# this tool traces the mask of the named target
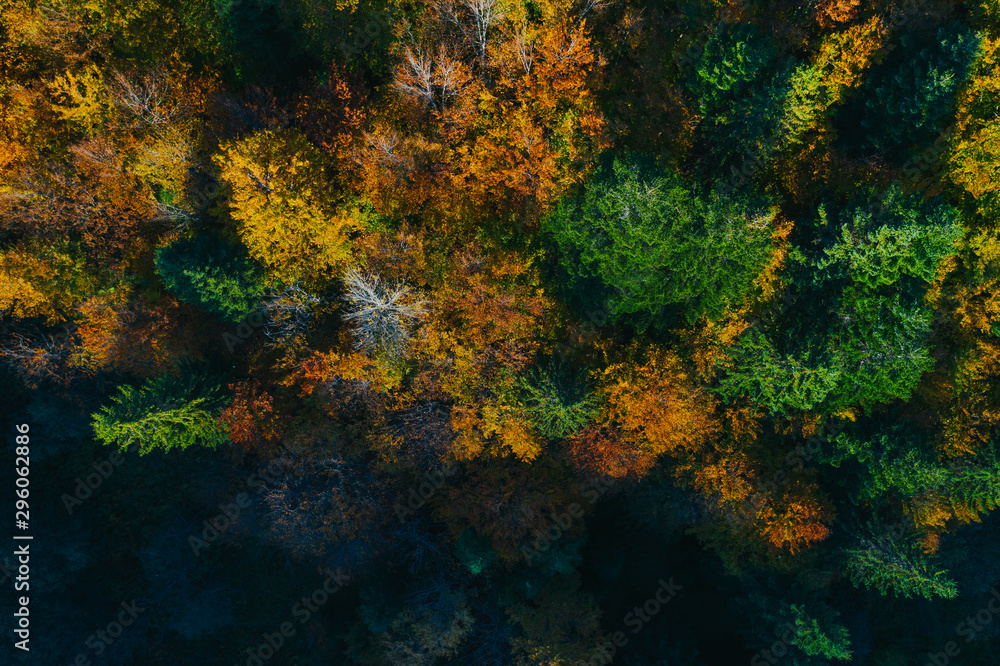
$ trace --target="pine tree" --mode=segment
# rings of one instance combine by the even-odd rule
[[[593,283],[603,287],[595,296],[608,298],[614,321],[626,320],[640,329],[670,327],[676,314],[691,324],[701,317],[714,318],[743,301],[771,256],[773,214],[761,203],[715,195],[699,196],[687,188],[676,174],[662,171],[641,155],[625,154],[608,164],[588,182],[580,194],[562,202],[542,225],[562,251],[561,262],[576,289],[592,289],[588,300],[594,300]]]
[[[189,375],[181,380],[167,373],[147,380],[138,388],[127,385],[120,386],[118,395],[113,397],[110,405],[105,406],[93,416],[93,426],[96,437],[107,445],[114,445],[123,450],[136,446],[140,454],[145,454],[155,449],[170,450],[177,448],[182,450],[196,444],[212,449],[229,440],[224,428],[216,419],[224,401],[218,394],[218,386],[204,375]]]
[[[787,414],[797,410],[811,410],[819,406],[839,384],[842,372],[835,364],[825,363],[808,352],[800,356],[788,354],[780,356],[769,340],[759,332],[754,331],[741,337],[729,353],[736,367],[722,378],[716,388],[717,393],[728,401],[740,395],[747,395],[757,404],[764,407],[774,414]]]
[[[597,407],[595,399],[588,389],[579,373],[572,372],[567,366],[554,363],[550,363],[549,367],[541,370],[533,369],[526,378],[521,381],[519,401],[523,410],[542,434],[551,439],[561,439],[571,436],[583,428],[596,415]]]
[[[933,140],[934,134],[941,131],[956,106],[956,93],[965,82],[978,51],[979,40],[976,34],[957,24],[939,28],[936,38],[929,44],[923,46],[913,34],[905,33],[897,56],[889,61],[869,81],[863,90],[867,103],[867,110],[860,123],[867,129],[868,140],[878,148],[892,150]]]
[[[166,287],[183,301],[191,304],[226,321],[237,322],[245,318],[257,307],[264,292],[264,273],[253,263],[242,249],[212,234],[204,233],[194,237],[181,239],[159,249],[156,255],[156,267]]]
[[[782,614],[793,622],[795,630],[791,643],[811,657],[815,656],[842,661],[850,661],[852,654],[849,633],[845,627],[836,623],[835,618],[840,614],[821,602],[811,609],[803,604],[790,604]]]
[[[845,565],[846,571],[854,585],[877,589],[883,595],[902,596],[908,598],[917,595],[929,600],[938,597],[949,599],[958,596],[957,585],[947,578],[947,571],[933,568],[929,558],[921,554],[910,540],[897,540],[887,536],[869,538],[863,536],[856,546],[845,551],[846,560]]]

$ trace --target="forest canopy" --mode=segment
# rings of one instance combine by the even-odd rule
[[[120,639],[101,646],[104,663],[449,666],[685,665],[995,663],[1000,639],[984,617],[1000,577],[1000,145],[1000,4],[992,0],[687,0],[659,3],[642,0],[8,0],[0,4],[0,379],[6,426],[30,426],[32,489],[44,586],[33,595],[38,664],[95,656],[86,638],[123,599],[149,608]],[[18,649],[3,646],[3,663],[23,663]]]

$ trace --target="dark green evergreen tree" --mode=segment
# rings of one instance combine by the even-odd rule
[[[929,142],[944,129],[948,118],[954,111],[956,94],[963,84],[977,54],[979,40],[976,34],[960,24],[939,28],[935,39],[921,40],[917,35],[904,31],[896,51],[880,69],[872,75],[859,93],[866,101],[866,109],[861,124],[867,131],[868,141],[877,148],[891,150]]]
[[[784,102],[793,68],[790,60],[782,58],[770,37],[753,24],[740,23],[724,24],[717,28],[706,44],[700,58],[683,82],[701,114],[699,133],[703,141],[698,159],[703,173],[726,179],[733,170],[741,181],[762,170],[780,143],[779,130]]]
[[[258,306],[265,289],[263,273],[239,246],[210,233],[202,233],[194,237],[182,238],[158,250],[156,256],[156,267],[166,287],[183,301],[191,304],[226,321],[237,322],[249,315]]]

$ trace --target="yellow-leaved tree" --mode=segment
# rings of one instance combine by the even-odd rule
[[[39,243],[30,243],[0,252],[0,321],[7,317],[14,319],[35,317],[44,318],[47,324],[55,324],[66,320],[72,308],[81,301],[93,286],[92,276],[86,274],[81,257],[69,245],[44,246]]]
[[[216,159],[223,180],[231,187],[230,215],[237,222],[239,235],[253,257],[264,265],[272,278],[287,284],[299,281],[314,283],[333,277],[337,267],[350,257],[349,233],[366,225],[369,215],[367,206],[354,201],[346,201],[329,188],[322,164],[322,154],[299,133],[292,130],[266,130],[225,145]]]
[[[968,84],[960,95],[948,161],[948,173],[950,180],[970,194],[975,200],[978,208],[991,219],[997,213],[1000,190],[1000,121],[994,112],[1000,99],[1000,69],[996,68],[1000,56],[1000,39],[984,37],[981,44],[981,53]]]
[[[679,358],[668,351],[654,347],[647,350],[631,349],[622,361],[609,365],[603,372],[601,378],[601,391],[608,410],[607,419],[619,427],[625,439],[634,442],[654,455],[673,452],[677,448],[698,449],[716,428],[711,415],[715,401],[691,381]]]

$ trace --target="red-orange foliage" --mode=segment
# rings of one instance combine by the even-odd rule
[[[582,476],[609,477],[614,479],[641,478],[653,466],[656,457],[651,452],[640,449],[634,443],[623,439],[609,426],[589,428],[566,440],[566,456],[569,462]]]
[[[277,415],[274,413],[273,398],[256,380],[247,380],[230,384],[229,388],[235,392],[234,400],[221,412],[220,419],[229,433],[231,441],[247,448],[259,448],[280,439],[283,429]]]
[[[796,553],[829,536],[830,530],[826,524],[832,522],[834,515],[828,501],[819,496],[819,488],[815,484],[793,483],[788,486],[778,502],[765,508],[759,515],[759,519],[763,521],[763,533],[774,548],[785,549],[792,553]]]
[[[119,372],[145,377],[157,374],[169,368],[180,355],[170,342],[173,322],[168,308],[170,304],[152,306],[140,299],[129,302],[127,291],[121,290],[113,294],[93,296],[76,308],[82,320],[76,332],[80,343],[74,354],[74,363],[88,369]]]

